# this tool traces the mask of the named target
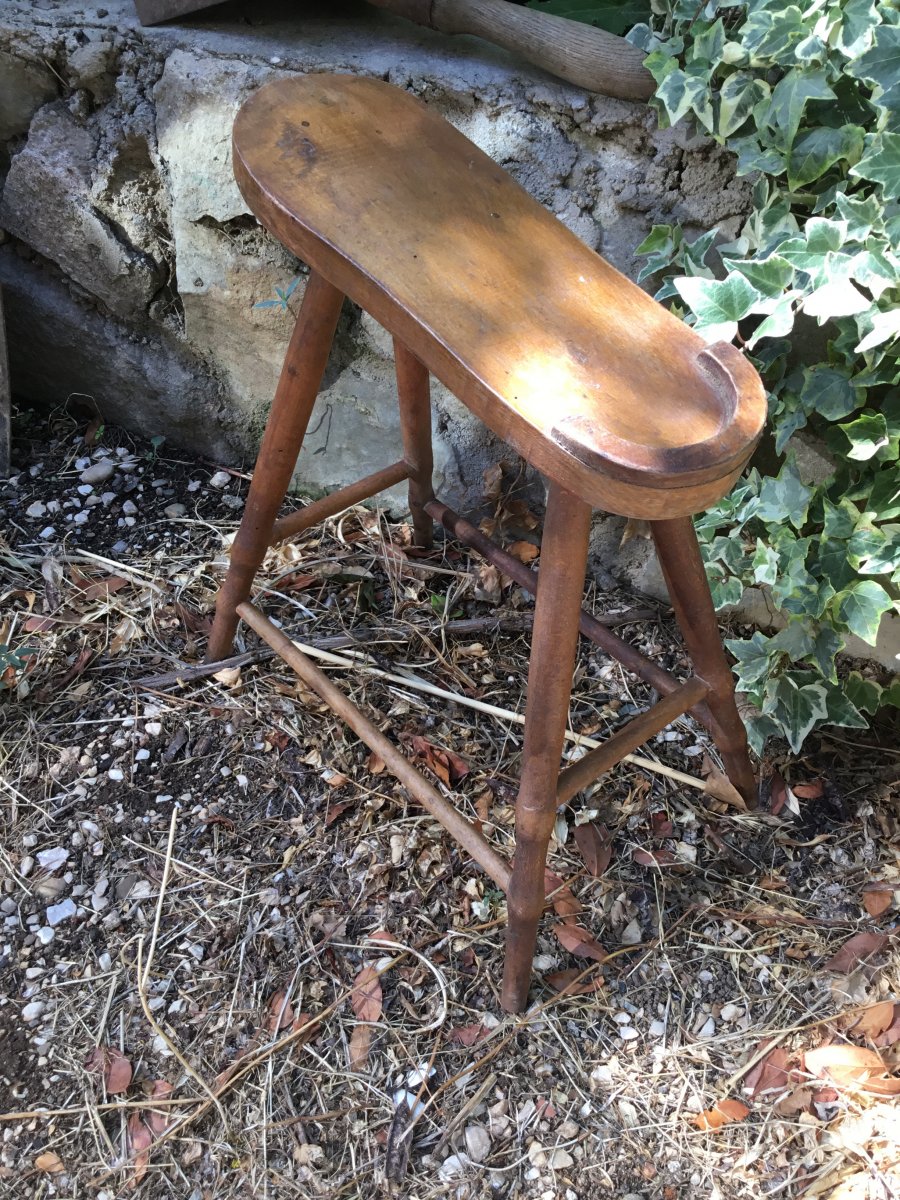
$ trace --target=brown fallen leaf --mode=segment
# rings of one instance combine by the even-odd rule
[[[583,911],[583,907],[571,890],[558,875],[545,867],[544,878],[545,895],[551,900],[555,913],[565,921],[571,921]]]
[[[825,970],[848,974],[854,970],[858,965],[883,949],[889,940],[888,935],[869,931],[864,931],[851,937],[824,965]]]
[[[451,1029],[449,1036],[451,1040],[464,1047],[471,1047],[488,1037],[490,1030],[483,1024],[479,1022],[473,1024]]]
[[[587,930],[576,924],[565,922],[554,925],[553,930],[556,937],[566,950],[577,957],[591,958],[599,962],[605,961],[607,955],[602,947]]]
[[[705,792],[722,802],[743,812],[747,812],[747,805],[744,799],[725,774],[721,771],[708,759],[704,757],[704,768],[708,767],[708,770],[703,769]]]
[[[751,1099],[773,1092],[783,1090],[788,1084],[788,1054],[781,1046],[774,1046],[748,1073],[744,1081],[744,1092]]]
[[[103,1076],[106,1092],[110,1095],[120,1094],[126,1091],[131,1084],[133,1072],[130,1060],[116,1048],[111,1046],[94,1047],[84,1064],[86,1070]]]
[[[531,562],[540,554],[540,547],[528,541],[522,540],[513,543],[507,549],[510,554],[519,561],[526,565]]]
[[[639,865],[649,867],[654,866],[659,867],[680,865],[678,860],[674,853],[665,849],[659,849],[650,851],[642,849],[635,849],[632,853],[632,861]]]
[[[36,1157],[34,1161],[34,1166],[38,1170],[48,1174],[56,1174],[63,1173],[65,1169],[63,1162],[57,1154],[51,1151],[45,1151]]]
[[[367,771],[372,774],[379,774],[384,772],[385,768],[385,763],[378,754],[373,751],[368,756],[366,764]]]
[[[163,1134],[168,1126],[171,1114],[168,1109],[162,1109],[156,1110],[148,1109],[145,1114],[145,1120],[152,1133],[156,1136]],[[167,1080],[157,1079],[152,1082],[150,1089],[150,1099],[168,1099],[175,1088]]]
[[[890,884],[878,881],[869,884],[864,887],[862,901],[866,912],[873,917],[878,917],[892,906],[894,889]]]
[[[863,1091],[879,1095],[900,1095],[900,1076],[889,1075],[887,1066],[878,1053],[871,1049],[847,1044],[833,1044],[805,1052],[804,1061],[806,1069],[812,1075],[829,1080],[839,1087]]]
[[[378,974],[372,966],[366,966],[357,975],[350,998],[350,1003],[358,1020],[366,1022],[375,1022],[379,1020],[382,1010],[383,992]]]
[[[134,1161],[134,1174],[130,1186],[134,1188],[138,1186],[146,1174],[150,1159],[150,1147],[153,1141],[153,1135],[144,1121],[141,1111],[134,1111],[129,1118],[126,1127],[129,1151]]]
[[[414,735],[408,739],[408,743],[415,756],[446,785],[454,785],[470,773],[469,764],[453,752],[433,744],[420,735]]]
[[[900,1041],[900,1004],[895,1004],[894,1009],[894,1013],[891,1025],[880,1034],[872,1039],[874,1044],[880,1048],[890,1048]]]
[[[795,796],[801,799],[817,799],[822,797],[824,790],[824,784],[822,779],[818,778],[804,783],[800,783],[793,785],[792,790]]]
[[[329,828],[333,823],[337,821],[342,814],[355,805],[353,801],[346,801],[333,804],[329,804],[324,823],[325,828]]]
[[[796,1087],[778,1100],[774,1107],[775,1112],[780,1116],[791,1117],[803,1112],[813,1113],[813,1104],[818,1095],[819,1090],[809,1085]]]
[[[785,781],[779,772],[775,771],[772,776],[770,799],[770,811],[772,815],[779,815],[782,811],[787,801],[788,788]]]
[[[743,1121],[748,1115],[750,1111],[748,1106],[739,1101],[730,1099],[722,1099],[712,1108],[694,1116],[691,1121],[698,1129],[710,1131],[718,1129],[727,1124]]]
[[[293,1024],[294,1014],[292,1006],[284,989],[279,989],[271,997],[267,1006],[267,1015],[265,1025],[266,1030],[269,1034],[273,1035]]]
[[[890,1028],[894,1021],[895,1009],[894,1001],[886,1000],[874,1004],[855,1014],[849,1016],[844,1027],[848,1033],[853,1033],[868,1039],[874,1039]]]
[[[368,1058],[373,1032],[373,1026],[366,1024],[359,1024],[354,1028],[349,1045],[349,1057],[351,1070],[358,1072],[364,1069],[368,1062]]]
[[[674,832],[674,827],[672,822],[667,813],[663,809],[650,813],[650,822],[651,836],[655,839],[663,839],[671,837]]]
[[[573,832],[576,844],[588,870],[592,876],[599,878],[604,874],[610,864],[612,853],[612,835],[605,825],[591,822],[575,826]]]
[[[585,976],[583,970],[578,968],[570,968],[561,971],[553,972],[544,975],[544,981],[555,991],[561,994],[572,995],[587,995],[605,988],[606,984],[605,980],[601,974]]]

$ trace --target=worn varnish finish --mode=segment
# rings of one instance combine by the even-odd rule
[[[239,615],[383,758],[400,782],[508,893],[508,942],[502,1001],[511,1012],[526,1004],[537,925],[544,906],[544,862],[557,808],[680,713],[690,710],[712,731],[732,782],[753,807],[757,788],[690,515],[722,497],[745,464],[762,430],[765,407],[760,380],[730,344],[710,347],[582,244],[473,145],[412,97],[380,82],[351,76],[305,76],[267,85],[241,109],[234,131],[235,172],[244,195],[263,224],[312,269],[277,390],[209,642],[211,660],[228,655]],[[267,545],[406,478],[416,543],[428,547],[437,520],[536,594],[521,783],[516,812],[516,851],[512,868],[379,731],[247,598]],[[403,456],[400,461],[276,522],[321,380],[344,294],[363,306],[394,335]],[[549,479],[549,498],[538,573],[519,563],[433,495],[429,374],[434,374]],[[683,684],[621,640],[581,606],[592,507],[648,519],[695,674]],[[578,630],[655,687],[663,698],[576,764],[559,773]]]
[[[549,477],[560,478],[589,504],[626,515],[664,518],[696,512],[718,498],[740,472],[762,428],[766,401],[757,374],[730,344],[711,347],[582,243],[465,137],[415,98],[378,80],[349,76],[313,75],[284,80],[260,89],[239,112],[234,131],[234,167],[239,186],[254,213],[279,240],[373,315],[494,431]]]

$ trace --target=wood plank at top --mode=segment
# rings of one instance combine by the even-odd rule
[[[221,2],[221,0],[134,0],[139,19],[144,26],[154,25]]]

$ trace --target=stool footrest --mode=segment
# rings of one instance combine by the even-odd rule
[[[695,677],[690,679],[650,708],[637,716],[613,734],[602,744],[589,752],[560,773],[557,785],[557,801],[559,805],[565,804],[578,792],[586,787],[678,717],[690,710],[709,693],[709,686],[701,679]]]
[[[301,509],[289,514],[274,523],[270,544],[274,545],[308,528],[409,478],[411,470],[403,459],[389,466],[325,496]]]
[[[381,758],[389,772],[398,780],[414,799],[444,826],[502,890],[507,890],[511,871],[507,863],[490,845],[472,823],[454,809],[405,757],[397,748],[285,635],[252,604],[246,602],[237,606],[237,613],[314,692]]]
[[[433,499],[423,506],[430,516],[532,594],[537,594],[539,574],[510,555],[468,521],[439,500]],[[601,618],[582,609],[579,627],[581,633],[597,644],[629,670],[656,689],[662,695],[673,693],[680,687],[679,681],[605,626]],[[688,707],[694,709],[694,715],[708,728],[711,724],[710,715],[705,705],[693,702]]]

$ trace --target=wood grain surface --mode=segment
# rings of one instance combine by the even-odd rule
[[[251,209],[275,237],[373,315],[495,432],[546,474],[597,507],[637,517],[670,517],[700,510],[725,492],[746,462],[764,426],[765,398],[758,376],[739,351],[727,344],[709,345],[593,252],[462,134],[416,98],[377,79],[325,74],[294,77],[265,85],[242,107],[234,126],[235,177]]]

